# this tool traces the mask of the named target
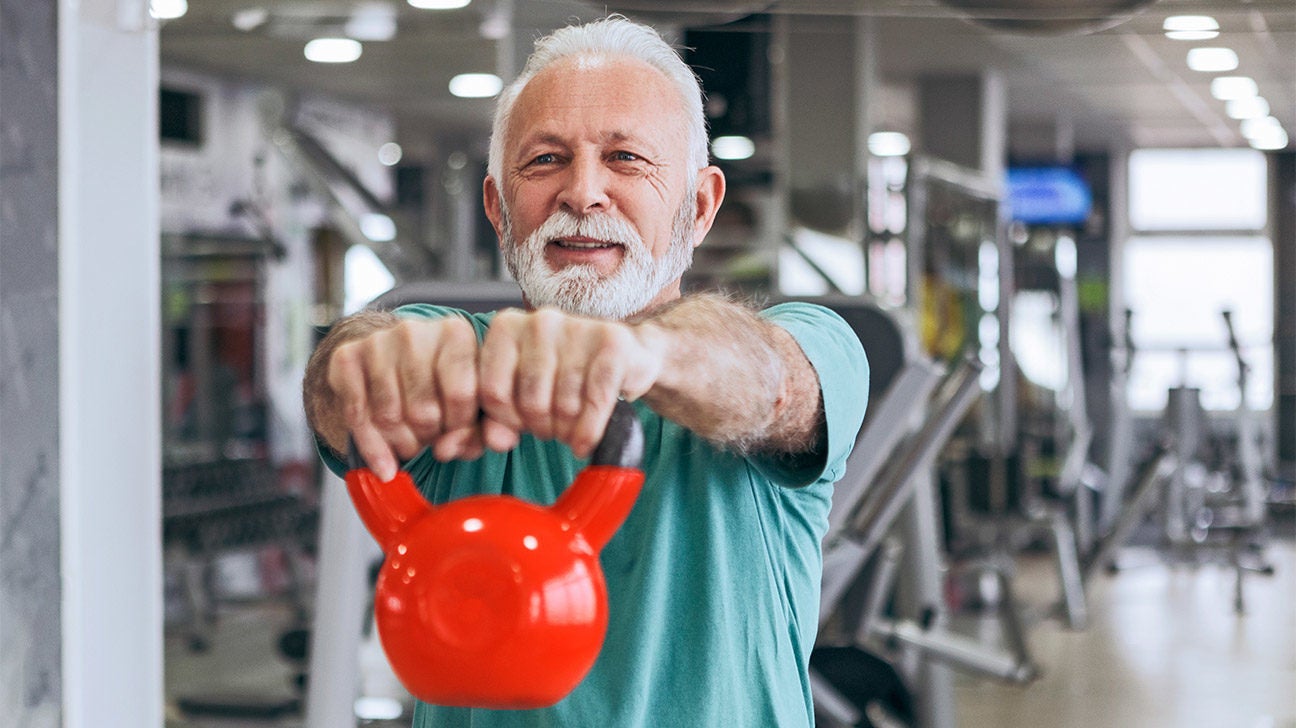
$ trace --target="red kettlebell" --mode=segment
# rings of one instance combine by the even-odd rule
[[[550,706],[570,693],[590,670],[601,648],[608,620],[606,590],[598,554],[631,511],[645,477],[639,467],[643,450],[643,430],[631,404],[618,402],[591,461],[549,509],[506,495],[475,495],[435,507],[425,500],[404,471],[385,484],[363,466],[352,443],[352,469],[345,475],[348,490],[360,517],[387,555],[375,587],[375,621],[381,642],[395,674],[414,697],[438,705],[520,709]]]

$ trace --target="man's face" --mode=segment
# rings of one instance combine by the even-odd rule
[[[679,296],[679,279],[710,224],[723,193],[723,179],[713,166],[699,171],[696,185],[690,184],[685,117],[676,91],[659,72],[635,60],[588,62],[562,61],[534,77],[517,99],[504,139],[500,180],[486,179],[487,212],[499,233],[506,260],[531,306],[554,305],[574,313],[620,319]]]
[[[502,204],[503,230],[501,237],[506,265],[532,306],[554,306],[569,313],[598,318],[622,320],[642,311],[666,291],[678,291],[680,278],[693,262],[693,219],[696,209],[693,198],[687,196],[676,213],[669,247],[659,259],[653,257],[646,243],[631,225],[610,216],[601,214],[580,217],[561,208],[522,241],[516,238],[507,204]],[[606,275],[592,264],[571,264],[554,271],[546,260],[546,250],[555,241],[594,240],[611,242],[621,247],[623,257],[615,271]]]

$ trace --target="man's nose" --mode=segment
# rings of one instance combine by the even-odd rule
[[[597,159],[587,158],[576,158],[569,167],[564,184],[559,196],[559,203],[570,211],[578,215],[584,215],[596,212],[607,212],[610,205],[610,199],[608,195],[608,171]]]

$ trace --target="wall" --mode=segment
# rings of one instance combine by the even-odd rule
[[[53,3],[32,3],[27,0],[0,0],[0,713],[6,726],[59,726],[62,671],[60,652],[61,611],[59,519],[58,373],[58,139],[56,14]]]

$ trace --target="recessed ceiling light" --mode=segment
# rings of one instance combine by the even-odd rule
[[[305,57],[309,60],[321,63],[345,63],[357,60],[362,52],[362,46],[358,41],[348,38],[318,38],[307,42],[304,51]]]
[[[1260,96],[1254,96],[1245,98],[1233,99],[1226,102],[1226,114],[1232,119],[1243,119],[1260,118],[1268,116],[1270,112],[1270,106],[1266,99]]]
[[[1252,78],[1245,76],[1221,76],[1211,80],[1211,94],[1218,100],[1226,101],[1255,96],[1258,92],[1257,84]]]
[[[1248,139],[1250,145],[1255,149],[1267,151],[1284,149],[1287,147],[1289,140],[1287,133],[1280,127],[1276,127],[1265,130],[1265,132],[1252,137]]]
[[[454,96],[462,98],[484,98],[493,97],[501,91],[503,84],[501,79],[494,74],[482,73],[465,73],[453,77],[449,83],[449,90]]]
[[[883,131],[870,134],[867,141],[868,150],[872,154],[879,157],[896,157],[905,155],[911,150],[911,144],[909,138],[904,134],[899,132]]]
[[[1187,63],[1190,69],[1201,72],[1221,72],[1233,70],[1238,67],[1238,58],[1236,52],[1229,48],[1219,47],[1190,48],[1187,55]]]
[[[345,25],[345,33],[348,37],[362,41],[389,41],[395,36],[397,30],[396,9],[384,3],[367,2],[355,7]]]
[[[1213,17],[1200,15],[1178,15],[1167,17],[1163,23],[1163,28],[1168,38],[1176,40],[1205,40],[1214,38],[1219,35],[1219,24]]]
[[[378,159],[380,163],[386,166],[393,166],[399,162],[404,154],[402,148],[397,142],[388,142],[381,145],[378,150]]]
[[[717,159],[728,160],[741,160],[750,158],[754,154],[755,144],[749,137],[736,135],[716,137],[712,142],[711,149],[713,154]]]
[[[1165,34],[1168,39],[1174,40],[1191,41],[1210,40],[1219,36],[1219,31],[1209,30],[1183,30],[1179,31],[1167,31]]]
[[[1281,124],[1276,118],[1269,116],[1268,117],[1248,119],[1242,121],[1240,125],[1240,129],[1244,137],[1251,139],[1273,134],[1277,131],[1283,131]]]
[[[159,20],[166,20],[175,19],[183,16],[187,13],[188,7],[187,0],[150,0],[149,5],[149,12],[152,17]]]
[[[408,4],[416,8],[434,10],[449,10],[463,8],[470,4],[471,0],[408,0]]]
[[[232,15],[231,19],[231,23],[238,29],[245,32],[249,32],[264,24],[269,19],[269,11],[263,7],[253,7],[239,10]]]

